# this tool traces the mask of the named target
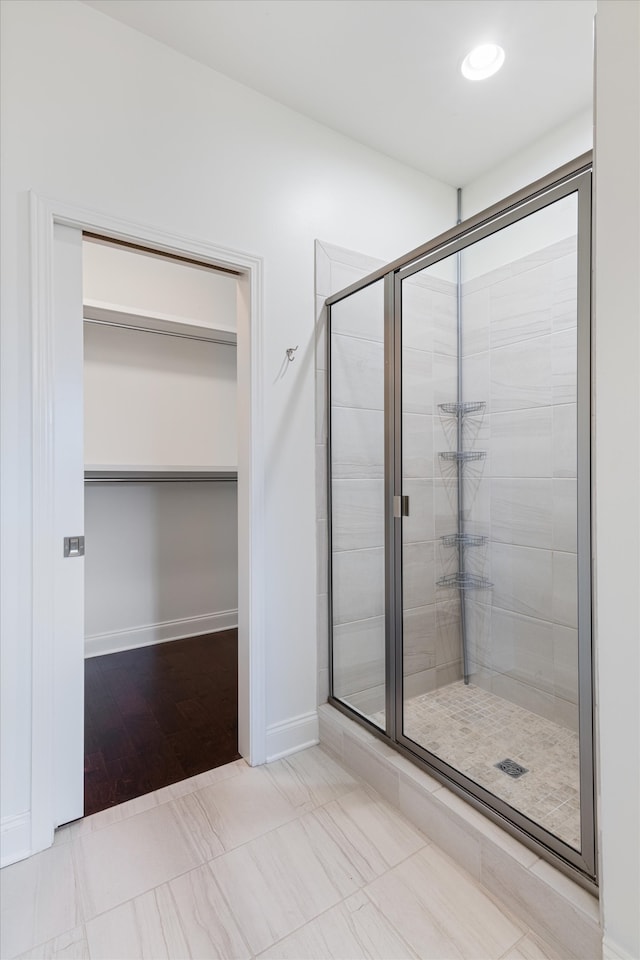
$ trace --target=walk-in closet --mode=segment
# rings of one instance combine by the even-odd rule
[[[68,547],[85,553],[85,815],[198,774],[237,757],[237,475],[236,274],[85,234],[83,243],[85,540]]]

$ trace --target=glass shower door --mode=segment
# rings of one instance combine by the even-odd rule
[[[406,268],[396,281],[401,308],[400,374],[402,436],[397,448],[403,495],[409,498],[408,515],[401,520],[402,668],[398,739],[447,771],[447,767],[575,849],[581,846],[580,800],[578,646],[578,529],[577,448],[578,267],[577,252],[578,193],[572,192],[474,242],[458,243],[455,253]]]
[[[329,411],[330,489],[329,532],[332,645],[331,682],[332,695],[384,730],[386,721],[385,568],[385,516],[384,477],[385,463],[384,282],[380,280],[348,296],[332,307],[329,350],[330,370]]]

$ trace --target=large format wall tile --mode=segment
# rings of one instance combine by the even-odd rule
[[[554,692],[557,697],[578,704],[578,634],[577,629],[553,623],[553,672]]]
[[[421,283],[418,274],[418,278],[413,277],[405,279],[402,284],[402,342],[403,348],[410,348],[431,353],[433,349],[433,342],[434,332],[431,320],[432,310],[432,292],[425,284]]]
[[[359,410],[345,407],[333,407],[331,413],[332,424],[331,445],[332,470],[334,479],[359,478],[384,478],[384,421],[382,411]]]
[[[403,671],[405,676],[421,672],[436,666],[436,604],[403,610]]]
[[[465,468],[465,478],[463,482],[463,515],[465,522],[465,531],[476,535],[485,536],[491,536],[491,480],[482,476],[474,476],[471,470]]]
[[[484,411],[469,417],[465,417],[464,426],[467,439],[477,436],[479,426],[483,423],[487,413],[492,411],[492,394],[491,371],[492,356],[489,350],[464,357],[462,368],[463,390],[464,401],[483,401],[485,405]]]
[[[577,341],[575,328],[569,328],[558,333],[553,334],[551,338],[552,392],[554,404],[575,403],[577,398]]]
[[[569,328],[575,328],[577,320],[577,251],[574,239],[574,251],[556,259],[553,268],[552,330],[557,331]]]
[[[409,496],[409,516],[402,520],[403,543],[433,540],[434,534],[433,485],[433,480],[417,479],[404,479],[402,488],[403,495]]]
[[[553,478],[553,549],[575,553],[577,549],[577,480],[573,478]]]
[[[332,334],[340,334],[372,340],[384,341],[384,281],[377,282],[334,304],[331,311],[331,326]],[[340,285],[332,287],[337,291],[362,278],[362,271],[342,265],[332,264],[332,285],[335,279]]]
[[[333,334],[332,339],[331,366],[331,401],[333,406],[342,406],[381,410],[384,406],[384,358],[383,343]]]
[[[552,604],[554,593],[552,555],[551,551],[494,542],[492,549],[493,606],[531,617],[552,621]]]
[[[553,625],[546,621],[523,616],[495,607],[492,612],[492,625],[494,646],[493,657],[493,666],[496,671],[509,674],[520,682],[529,684],[550,694],[554,692],[554,658]]]
[[[436,608],[436,665],[441,666],[459,660],[461,656],[461,636],[460,603],[458,591],[453,591],[454,597],[448,600],[438,601]]]
[[[457,507],[458,499],[457,481],[455,477],[443,479],[435,479],[434,484],[434,526],[436,538],[456,533],[457,529]]]
[[[384,500],[384,480],[335,480],[332,484],[332,551],[351,550],[383,546],[385,517]]]
[[[435,554],[433,541],[405,544],[403,550],[403,601],[405,609],[424,606],[434,602],[435,596]]]
[[[552,477],[552,409],[548,407],[492,415],[491,423],[492,449],[491,468],[493,477]]]
[[[576,477],[577,469],[577,411],[576,404],[566,404],[553,407],[553,477]]]
[[[456,357],[438,353],[434,353],[432,367],[433,404],[434,414],[438,413],[437,404],[451,402],[457,400],[457,362]]]
[[[492,349],[491,358],[491,412],[497,413],[506,411],[550,406],[552,398],[551,339],[549,335],[534,339],[516,342],[508,346]]]
[[[372,619],[340,624],[336,624],[333,629],[333,662],[334,694],[339,697],[350,695],[383,684],[385,680],[385,618],[381,616]]]
[[[566,553],[555,551],[553,555],[553,619],[556,623],[570,627],[577,627],[577,555],[570,553]]]
[[[384,552],[382,547],[365,550],[347,551],[333,553],[333,613],[334,623],[344,623],[384,616]]]
[[[490,291],[488,287],[473,291],[467,292],[467,284],[463,284],[463,289],[461,310],[462,314],[462,352],[464,357],[489,350],[490,342],[490,324],[489,320],[490,300]]]
[[[491,343],[492,349],[522,340],[538,337],[551,332],[551,285],[553,278],[553,265],[544,264],[536,268],[518,274],[493,285],[491,289],[490,311],[491,321]]]
[[[551,549],[553,544],[553,481],[546,478],[542,479],[512,478],[508,479],[496,478],[491,483],[491,533],[492,539],[506,543]]]
[[[403,425],[402,446],[402,469],[403,477],[428,478],[433,477],[434,464],[433,453],[433,418],[429,415],[404,414],[402,420]]]
[[[403,413],[428,414],[433,414],[433,357],[431,353],[404,347],[402,351],[402,371],[403,375],[402,388],[402,405]]]

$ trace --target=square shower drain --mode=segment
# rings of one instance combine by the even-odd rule
[[[508,758],[495,764],[496,769],[497,768],[514,778],[518,778],[529,771],[519,764]]]

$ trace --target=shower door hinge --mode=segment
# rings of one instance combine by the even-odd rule
[[[409,496],[404,495],[398,496],[397,495],[393,497],[393,512],[394,518],[409,517]]]

